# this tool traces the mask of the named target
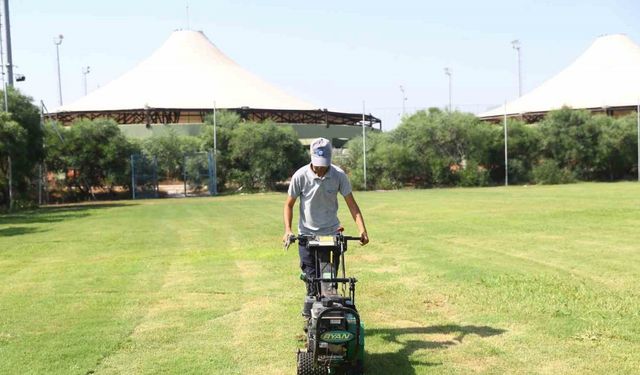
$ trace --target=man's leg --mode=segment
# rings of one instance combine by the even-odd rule
[[[316,276],[315,260],[311,251],[304,245],[299,245],[299,249],[300,265],[301,271],[305,274],[308,279],[317,277]],[[306,282],[307,295],[311,296],[314,295],[314,290],[313,286]]]
[[[304,245],[299,245],[300,268],[305,275],[307,279],[315,278],[316,276],[315,260],[312,252]],[[302,313],[303,317],[309,318],[311,314],[311,309],[313,302],[312,296],[316,295],[314,285],[308,282],[305,282],[306,288],[306,293],[303,305]],[[306,330],[306,324],[305,327]]]

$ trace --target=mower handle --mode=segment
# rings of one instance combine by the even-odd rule
[[[342,236],[342,238],[346,241],[360,241],[361,239],[361,237],[353,236]]]
[[[289,248],[291,244],[301,240],[307,240],[315,238],[317,236],[313,235],[304,234],[294,235],[293,234],[288,237],[283,246],[285,251]],[[362,237],[352,236],[344,236],[340,233],[334,235],[345,241],[360,241]]]

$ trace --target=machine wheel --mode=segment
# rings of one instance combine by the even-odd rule
[[[327,370],[323,367],[313,367],[313,353],[305,352],[298,352],[297,357],[297,375],[327,375]]]
[[[363,375],[364,373],[364,368],[363,364],[361,360],[358,360],[356,363],[355,367],[353,368],[349,374],[352,375]]]

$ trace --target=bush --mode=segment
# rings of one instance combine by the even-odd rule
[[[545,184],[549,185],[554,184],[564,184],[574,182],[575,179],[571,172],[566,168],[560,168],[554,160],[545,159],[539,164],[533,168],[533,174],[534,182],[538,184]]]
[[[595,169],[596,175],[598,179],[612,181],[620,179],[635,177],[634,171],[637,161],[637,121],[636,114],[632,114],[619,118],[611,120],[606,126],[602,128],[596,152]]]
[[[0,204],[8,205],[9,196],[8,191],[8,156],[11,156],[14,199],[27,201],[34,198],[30,192],[30,181],[35,175],[36,166],[42,161],[44,156],[43,145],[43,134],[40,122],[39,109],[32,102],[31,98],[22,94],[18,90],[8,87],[7,92],[9,113],[3,114],[0,120]],[[0,90],[0,106],[4,107],[4,95]]]
[[[64,181],[72,194],[77,193],[79,198],[94,197],[93,188],[106,188],[113,192],[114,186],[123,186],[128,187],[130,183],[130,154],[139,152],[134,143],[130,142],[120,131],[116,123],[111,120],[99,119],[95,120],[80,120],[75,122],[67,129],[62,131],[60,135],[49,126],[46,134],[47,154],[46,160],[50,171],[56,171],[61,173],[65,176]]]
[[[459,185],[464,187],[483,186],[488,186],[489,182],[489,174],[487,170],[474,162],[468,162],[466,167],[458,172],[459,180]]]
[[[231,132],[228,149],[221,151],[229,154],[230,168],[229,179],[247,190],[274,190],[277,182],[283,181],[290,177],[296,169],[308,162],[308,155],[305,149],[299,141],[296,134],[291,127],[276,124],[271,122],[259,123],[246,122],[238,124]]]
[[[612,118],[601,115],[592,115],[588,110],[575,110],[565,107],[559,110],[549,112],[540,124],[540,128],[543,136],[543,149],[545,157],[556,161],[559,167],[569,169],[578,179],[589,180],[595,177],[596,156],[600,135],[603,128],[608,126]]]
[[[160,134],[152,136],[144,141],[142,145],[144,153],[150,157],[157,157],[159,177],[167,179],[173,179],[180,178],[182,173],[185,154],[199,151],[201,143],[198,138],[190,136],[180,136],[174,129],[170,128]]]
[[[440,186],[451,186],[460,183],[461,174],[457,172],[461,165],[468,164],[490,166],[491,160],[489,151],[496,138],[494,126],[481,121],[471,114],[457,112],[449,113],[433,108],[426,111],[420,111],[409,117],[404,118],[399,127],[388,133],[381,134],[371,133],[367,138],[367,185],[371,188],[398,188],[404,185],[411,185],[419,187]],[[358,137],[347,144],[350,156],[348,164],[354,186],[359,189],[363,185],[362,158],[362,140]],[[485,168],[478,171],[464,171],[465,184],[480,185],[488,184],[488,173]]]

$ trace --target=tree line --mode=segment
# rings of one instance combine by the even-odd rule
[[[391,189],[409,186],[419,187],[456,186],[486,186],[503,184],[505,180],[504,125],[485,122],[468,113],[443,111],[433,108],[405,117],[399,126],[390,132],[367,134],[367,187],[375,189]],[[553,184],[580,181],[612,181],[635,178],[637,174],[637,121],[635,113],[616,118],[583,110],[564,108],[549,113],[537,124],[527,124],[517,119],[507,119],[508,181],[514,184]],[[353,185],[364,187],[362,138],[356,138],[347,143],[348,154],[343,162],[350,172]]]
[[[139,154],[155,158],[160,179],[178,179],[183,166],[185,154],[212,150],[214,146],[213,116],[208,117],[199,136],[183,136],[170,129],[143,140],[127,138],[114,121],[105,119],[81,120],[64,127],[49,121],[42,124],[39,111],[30,98],[10,88],[7,93],[9,112],[0,112],[0,205],[7,206],[9,199],[9,178],[11,174],[14,199],[27,204],[36,200],[33,190],[34,178],[45,169],[48,180],[55,179],[64,199],[75,200],[93,198],[96,191],[114,195],[129,190],[131,182],[131,154]],[[410,186],[420,188],[444,186],[486,186],[503,184],[505,180],[504,139],[503,126],[482,121],[470,113],[444,111],[433,108],[405,117],[396,129],[382,133],[369,132],[367,136],[367,189],[392,189]],[[551,111],[538,124],[528,124],[516,119],[508,119],[508,179],[511,184],[549,184],[579,181],[613,181],[634,178],[637,172],[637,138],[635,113],[616,118],[568,108]],[[217,115],[217,187],[220,192],[242,188],[250,191],[275,189],[300,166],[309,162],[308,154],[291,127],[268,122],[260,123],[244,122],[235,113],[220,111]],[[349,173],[355,188],[364,188],[362,137],[347,142],[346,151],[334,160]]]
[[[211,117],[207,119],[202,131],[198,136],[180,135],[171,127],[143,140],[124,137],[116,123],[109,119],[79,120],[64,129],[61,138],[53,125],[45,130],[45,141],[47,152],[44,160],[49,170],[56,171],[67,195],[75,194],[75,199],[91,198],[96,188],[114,194],[118,190],[129,190],[131,183],[131,172],[130,157],[134,154],[157,160],[157,173],[160,180],[179,180],[182,176],[186,155],[214,150],[214,129]],[[217,190],[221,192],[242,187],[244,191],[274,190],[279,182],[286,180],[291,171],[307,161],[306,152],[292,128],[280,126],[272,122],[257,123],[243,122],[237,114],[221,111],[217,115],[215,140],[217,144],[216,164]]]

